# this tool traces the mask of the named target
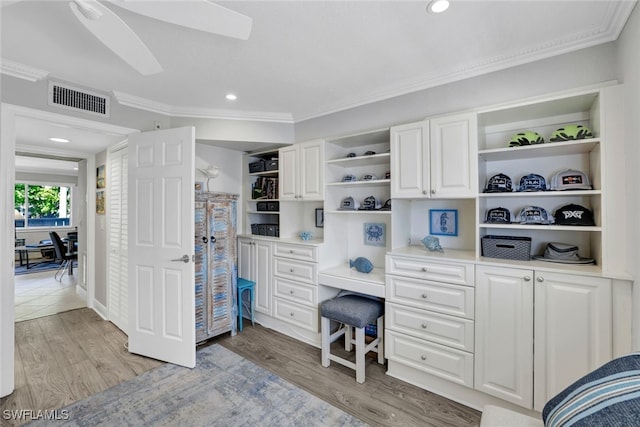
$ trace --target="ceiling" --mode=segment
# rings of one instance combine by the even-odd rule
[[[415,91],[615,40],[619,35],[635,4],[634,0],[618,1],[524,1],[451,0],[450,9],[441,14],[425,13],[426,1],[225,1],[217,3],[252,18],[252,31],[247,41],[189,29],[135,14],[108,2],[103,2],[125,21],[148,47],[164,69],[161,73],[142,76],[102,44],[81,25],[72,12],[68,1],[7,1],[1,11],[1,56],[4,68],[22,65],[40,70],[49,78],[58,79],[114,95],[117,103],[135,102],[138,107],[178,116],[196,112],[199,117],[247,118],[292,123]],[[27,125],[18,137],[31,140],[41,137]],[[227,101],[224,96],[228,92],[237,93],[237,101]],[[91,147],[110,142],[102,140]]]

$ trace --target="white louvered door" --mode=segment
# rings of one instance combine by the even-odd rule
[[[108,308],[109,320],[126,333],[128,325],[128,271],[127,250],[128,246],[127,233],[127,183],[128,159],[127,148],[125,147],[115,152],[110,154],[109,162],[108,187],[109,191],[107,213],[109,217],[108,256]]]

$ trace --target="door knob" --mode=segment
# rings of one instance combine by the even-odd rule
[[[181,257],[182,258],[177,259],[173,259],[170,261],[181,262],[188,263],[190,259],[190,257],[186,254]]]

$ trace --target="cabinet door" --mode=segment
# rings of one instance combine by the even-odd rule
[[[254,248],[254,240],[252,239],[238,238],[238,277],[246,279],[246,280],[255,281],[255,258],[253,254]]]
[[[429,121],[423,121],[405,125],[392,127],[390,132],[391,138],[391,173],[392,180],[391,198],[414,198],[429,197],[429,146]]]
[[[300,193],[299,195],[302,200],[309,201],[313,200],[322,201],[324,198],[324,170],[323,166],[324,160],[324,143],[323,139],[300,144],[299,148],[300,162]]]
[[[430,168],[430,192],[432,198],[458,198],[475,197],[477,193],[477,117],[475,113],[435,118],[430,120],[430,136],[429,140],[431,161]]]
[[[267,241],[257,240],[254,247],[256,273],[255,280],[256,284],[255,289],[255,308],[256,312],[260,312],[268,315],[272,315],[272,305],[271,300],[272,294],[271,271],[271,243]]]
[[[535,384],[534,409],[540,411],[546,402],[576,380],[610,360],[612,356],[612,336],[611,283],[610,279],[544,272],[536,272],[535,293],[535,358],[534,362]]]
[[[475,389],[530,409],[533,403],[533,276],[532,270],[476,266],[475,369]]]
[[[279,150],[279,181],[278,185],[279,189],[279,200],[296,200],[298,195],[298,157],[298,151],[296,146],[290,146]]]

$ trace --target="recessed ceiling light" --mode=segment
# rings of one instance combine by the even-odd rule
[[[53,142],[64,143],[68,143],[71,141],[68,139],[56,137],[49,137],[48,139]]]
[[[449,1],[447,0],[432,0],[427,6],[427,11],[430,13],[441,13],[448,9],[449,5]]]
[[[232,93],[229,93],[225,95],[225,97],[227,100],[234,101],[238,98],[237,97],[236,95]]]

